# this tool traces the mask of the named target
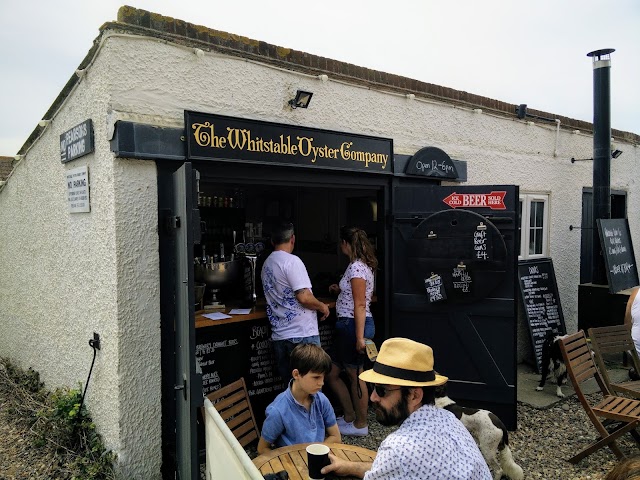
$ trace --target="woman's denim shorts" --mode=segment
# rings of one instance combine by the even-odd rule
[[[340,317],[336,320],[332,360],[339,366],[355,368],[364,366],[366,354],[357,352],[355,347],[356,343],[355,322],[354,318],[344,317]],[[373,338],[375,334],[375,325],[372,317],[366,317],[365,321],[364,338]]]

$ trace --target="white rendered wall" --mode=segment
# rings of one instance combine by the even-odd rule
[[[156,174],[154,162],[115,160],[110,152],[106,133],[117,119],[182,127],[184,110],[188,110],[392,138],[396,154],[412,154],[424,146],[436,146],[468,164],[468,184],[517,184],[523,192],[550,193],[550,246],[568,330],[576,331],[580,256],[580,230],[569,231],[569,225],[581,223],[582,187],[592,185],[592,162],[570,163],[570,158],[592,157],[592,136],[561,131],[556,145],[555,125],[539,126],[436,103],[419,101],[333,81],[329,82],[210,52],[199,58],[191,49],[144,38],[114,36],[106,40],[88,74],[43,138],[38,141],[0,194],[0,352],[40,371],[48,385],[74,385],[84,380],[92,357],[87,342],[95,330],[104,338],[89,389],[89,407],[110,446],[119,453],[122,470],[132,478],[158,478],[160,457],[160,341]],[[628,191],[629,221],[634,241],[640,239],[640,187],[640,154],[637,147],[617,142],[624,155],[612,161],[612,188]],[[95,121],[97,153],[64,166],[59,163],[58,134],[90,117]],[[91,214],[67,214],[63,171],[84,164],[90,165],[92,208]],[[298,88],[315,92],[309,109],[292,110],[286,104]],[[519,358],[523,358],[529,348],[528,327],[519,319]]]
[[[116,160],[108,147],[106,115],[110,96],[105,79],[90,70],[40,139],[34,144],[0,193],[0,355],[8,357],[22,367],[37,370],[48,388],[85,386],[93,353],[88,341],[96,331],[101,336],[102,348],[97,355],[85,402],[108,446],[118,454],[121,478],[150,479],[160,477],[160,335],[156,168],[153,162]],[[89,118],[94,122],[96,152],[66,164],[60,163],[59,134]],[[84,165],[89,167],[91,213],[68,213],[65,171]]]
[[[412,154],[424,146],[437,146],[453,157],[468,162],[468,184],[517,184],[523,192],[549,193],[550,197],[550,254],[554,264],[568,331],[577,330],[577,298],[580,262],[580,230],[569,231],[569,225],[579,226],[581,222],[582,187],[592,186],[592,162],[570,162],[570,158],[592,158],[593,139],[590,134],[561,130],[557,136],[555,123],[543,122],[534,123],[494,116],[447,104],[429,103],[332,81],[324,82],[316,78],[267,67],[241,59],[210,53],[198,58],[191,49],[144,40],[119,38],[109,41],[108,55],[113,56],[112,69],[118,81],[113,90],[112,107],[124,117],[131,116],[182,126],[184,109],[290,124],[393,138],[395,154]],[[640,206],[640,153],[638,147],[616,141],[617,147],[624,151],[623,155],[612,161],[611,188],[628,191],[629,220],[633,239],[640,239],[640,222],[635,214]],[[295,95],[296,88],[312,91],[314,96],[308,109],[291,110],[286,102]],[[528,353],[530,341],[524,320],[520,318],[519,333],[520,360]],[[116,66],[116,58],[127,61]],[[129,75],[135,64],[136,75]]]

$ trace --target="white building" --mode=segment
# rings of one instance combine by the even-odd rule
[[[393,208],[393,188],[413,180],[436,184],[438,179],[412,179],[402,168],[423,147],[435,147],[447,153],[461,170],[457,179],[445,180],[446,185],[517,185],[524,209],[521,257],[551,257],[568,332],[578,329],[578,286],[581,282],[581,230],[568,227],[582,225],[583,190],[592,185],[592,162],[570,162],[593,156],[591,124],[545,112],[529,111],[541,118],[518,119],[513,105],[244,38],[128,7],[120,8],[118,21],[104,24],[94,45],[47,113],[48,125],[37,127],[20,152],[20,160],[0,191],[0,354],[39,372],[48,388],[85,382],[93,354],[86,342],[99,332],[101,343],[85,401],[109,448],[117,452],[122,478],[161,478],[162,448],[162,405],[169,409],[174,400],[163,397],[163,332],[163,306],[180,302],[180,293],[165,290],[162,261],[163,201],[162,172],[186,161],[185,110],[265,124],[392,140],[393,156],[383,172],[373,173],[343,172],[330,166],[324,172],[285,164],[256,166],[260,161],[237,162],[190,159],[215,189],[215,177],[233,171],[225,181],[240,185],[254,167],[256,190],[272,185],[295,185],[297,198],[302,203],[305,189],[319,195],[334,181],[343,184],[335,196],[348,198],[352,187],[366,188],[364,195],[378,199],[377,227],[390,237],[378,236],[388,270],[393,270]],[[611,163],[611,187],[622,199],[624,212],[640,212],[640,135],[612,130],[616,148],[625,152]],[[91,119],[94,149],[88,154],[62,163],[60,135]],[[91,211],[71,213],[67,175],[87,167]],[[523,314],[505,331],[517,333],[517,344],[505,347],[514,363],[532,358],[529,330]],[[378,293],[384,314],[379,334],[398,334],[393,322],[393,278],[387,277]],[[291,108],[289,102],[299,90],[314,92],[309,108]],[[334,218],[333,213],[310,200],[305,218]],[[540,228],[528,228],[530,205],[542,207],[544,218]],[[629,214],[630,237],[640,239],[640,218]],[[328,260],[310,252],[305,260],[310,271]],[[322,228],[314,240],[335,240]],[[530,254],[528,240],[538,235],[540,240]],[[316,230],[306,225],[309,238]]]

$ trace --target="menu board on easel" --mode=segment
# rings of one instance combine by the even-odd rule
[[[639,285],[638,273],[627,219],[597,219],[599,234],[606,267],[610,293],[616,293]]]
[[[558,291],[556,281],[555,272],[550,258],[519,261],[518,274],[522,301],[531,336],[537,371],[541,372],[542,349],[548,329],[556,330],[559,334],[566,334],[566,329]]]

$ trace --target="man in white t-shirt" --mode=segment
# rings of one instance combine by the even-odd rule
[[[325,320],[329,314],[328,306],[314,297],[311,288],[311,283],[306,269],[300,258],[292,254],[295,242],[294,228],[292,223],[283,223],[273,229],[271,239],[274,249],[262,266],[261,277],[267,305],[267,314],[271,324],[272,336],[272,343],[276,357],[278,372],[284,380],[289,380],[291,373],[288,360],[295,345],[309,343],[320,345],[319,333],[316,312],[321,313],[320,321]]]

